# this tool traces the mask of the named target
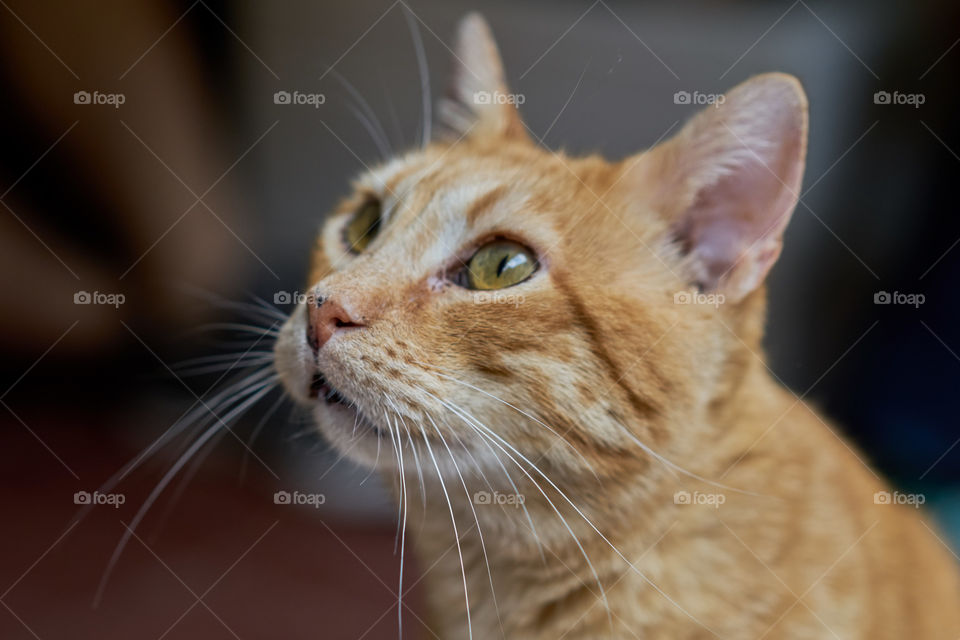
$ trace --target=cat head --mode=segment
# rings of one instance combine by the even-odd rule
[[[596,156],[577,158],[543,149],[525,126],[507,88],[499,55],[485,21],[471,14],[459,26],[451,83],[438,111],[442,132],[432,142],[360,175],[350,196],[327,218],[314,253],[307,298],[285,323],[276,347],[276,367],[290,396],[311,409],[321,430],[335,446],[362,464],[396,467],[397,455],[379,453],[387,440],[413,441],[422,468],[489,467],[527,459],[571,479],[585,473],[614,474],[650,465],[653,450],[680,462],[700,453],[692,449],[741,378],[761,335],[764,278],[780,253],[782,234],[798,199],[806,146],[806,96],[795,78],[777,73],[753,77],[701,112],[673,138],[649,150],[613,163]]]

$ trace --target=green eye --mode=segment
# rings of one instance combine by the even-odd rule
[[[381,202],[376,199],[368,199],[353,216],[344,228],[344,241],[352,253],[361,253],[376,236],[379,231],[381,219]]]
[[[490,290],[501,289],[521,283],[528,278],[536,271],[538,264],[533,252],[520,244],[505,240],[497,240],[482,246],[470,259],[467,264],[464,286],[470,289],[481,290]]]

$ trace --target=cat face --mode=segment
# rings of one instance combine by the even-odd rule
[[[778,75],[760,76],[731,91],[719,108],[710,107],[672,140],[645,153],[613,164],[598,157],[574,158],[542,149],[532,140],[510,101],[477,101],[478,92],[507,95],[499,59],[485,23],[474,15],[461,24],[450,99],[440,106],[448,136],[361,175],[351,195],[328,217],[313,257],[308,300],[298,306],[283,327],[276,348],[276,365],[289,395],[310,408],[318,425],[334,446],[362,464],[391,468],[399,462],[389,441],[413,441],[403,466],[416,464],[410,452],[435,460],[442,473],[453,473],[453,461],[462,468],[493,468],[509,458],[534,460],[567,477],[643,470],[653,450],[679,461],[695,454],[689,445],[709,428],[709,411],[729,388],[746,343],[756,343],[762,295],[755,294],[779,252],[781,234],[796,202],[806,138],[805,99],[795,79]]]

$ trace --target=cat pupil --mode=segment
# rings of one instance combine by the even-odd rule
[[[497,276],[500,277],[508,263],[509,256],[505,255],[500,261],[497,268]]]

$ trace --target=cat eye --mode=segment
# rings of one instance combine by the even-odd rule
[[[344,227],[343,235],[345,244],[352,253],[361,253],[378,234],[381,221],[381,202],[375,198],[368,198],[360,207]]]
[[[490,290],[501,289],[521,283],[530,277],[537,269],[538,263],[532,251],[523,245],[507,240],[496,240],[479,248],[468,261],[465,270],[461,273],[458,284],[470,289],[481,290]]]

